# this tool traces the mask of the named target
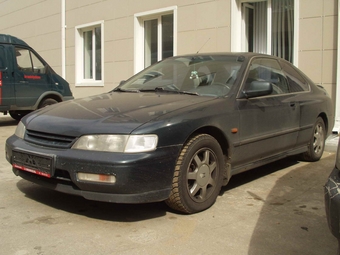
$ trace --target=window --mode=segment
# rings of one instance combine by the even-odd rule
[[[155,19],[145,20],[144,23],[144,68],[149,66],[157,62],[162,59],[173,56],[173,14],[168,14],[166,15],[160,15]],[[161,38],[158,37],[159,32],[161,34]]]
[[[281,65],[282,65],[289,83],[289,86],[290,92],[294,93],[295,92],[302,92],[309,91],[310,89],[309,85],[305,79],[302,76],[298,70],[294,67],[282,61],[281,60]]]
[[[39,60],[35,54],[27,49],[20,48],[16,47],[15,49],[16,53],[16,57],[18,69],[24,72],[28,72],[40,74],[45,74],[45,67],[43,63]]]
[[[85,25],[84,26],[76,27],[76,54],[77,86],[94,86],[99,85],[103,86],[103,33],[102,35],[103,27],[103,22],[99,22]]]
[[[295,54],[297,45],[296,35],[297,25],[295,21],[297,20],[297,15],[294,10],[300,0],[234,0],[235,13],[232,18],[233,36],[235,33],[236,39],[233,39],[233,51],[245,51],[263,53],[269,54],[283,58],[293,63],[297,63]],[[242,29],[241,35],[239,35],[240,25]]]
[[[273,92],[271,93],[275,95],[280,94],[289,93],[287,81],[283,73],[279,64],[276,60],[272,59],[262,58],[257,58],[252,61],[246,81],[245,87],[248,88],[253,81],[265,81],[271,83],[273,87]]]
[[[176,33],[176,7],[172,7],[163,9],[155,11],[140,13],[135,15],[135,73],[165,58],[174,56],[176,52],[176,39],[175,41]]]

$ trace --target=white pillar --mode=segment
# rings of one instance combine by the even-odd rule
[[[65,1],[67,0],[61,0],[61,58],[62,64],[61,62],[62,70],[62,76],[65,80],[66,78],[66,34],[65,36],[66,30],[66,10]]]

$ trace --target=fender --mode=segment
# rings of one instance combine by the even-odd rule
[[[64,98],[61,94],[55,91],[46,91],[40,95],[38,99],[34,105],[29,107],[18,107],[14,105],[11,106],[9,110],[33,110],[31,111],[37,110],[40,104],[43,100],[47,98],[51,98],[55,99],[59,102],[62,102]]]

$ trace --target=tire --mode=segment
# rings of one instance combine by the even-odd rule
[[[58,101],[54,99],[50,98],[46,98],[48,99],[45,99],[40,103],[38,108],[41,109],[39,108],[43,108],[49,105],[55,104],[59,102]]]
[[[14,119],[18,121],[22,120],[20,119],[22,118],[26,115],[32,111],[9,111],[9,115]]]
[[[304,153],[302,155],[303,160],[311,162],[318,161],[322,156],[325,147],[326,133],[325,125],[323,119],[320,117],[318,117],[315,124],[314,125],[313,129],[313,133],[309,143],[308,150]]]
[[[200,134],[190,139],[183,148],[177,160],[175,168],[172,186],[172,190],[168,199],[165,201],[168,206],[177,211],[183,212],[188,214],[202,211],[208,208],[214,204],[222,186],[224,161],[223,153],[219,144],[212,136],[205,134]]]

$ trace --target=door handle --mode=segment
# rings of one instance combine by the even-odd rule
[[[296,102],[290,102],[290,104],[289,104],[292,109],[295,110],[296,106]]]
[[[21,81],[18,83],[24,83],[24,84],[29,82],[27,81]]]

